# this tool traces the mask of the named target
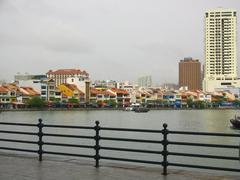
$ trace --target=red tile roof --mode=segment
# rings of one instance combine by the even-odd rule
[[[18,90],[19,88],[16,84],[12,83],[8,84],[6,84],[1,87],[3,87],[8,90]]]
[[[90,90],[91,94],[97,94],[95,95],[100,94],[112,96],[116,96],[116,95],[108,91],[104,90],[99,90],[95,88],[91,88]]]
[[[128,91],[121,89],[115,88],[111,88],[111,92],[112,91],[119,94],[129,94]]]
[[[21,87],[20,90],[21,93],[23,93],[23,95],[33,96],[37,96],[41,94],[38,92],[38,91],[31,87]]]
[[[100,90],[98,90],[95,88],[90,88],[90,93],[93,94],[99,94],[100,92]]]
[[[0,92],[3,93],[7,93],[8,91],[9,90],[5,88],[0,86]]]
[[[55,75],[64,75],[64,74],[68,75],[75,74],[80,74],[88,76],[89,75],[85,70],[81,71],[80,69],[60,69],[55,71],[49,70],[47,73],[49,76],[50,74]]]

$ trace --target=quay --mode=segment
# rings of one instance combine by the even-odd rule
[[[66,159],[62,158],[50,157],[45,158],[42,162],[37,161],[35,156],[4,153],[2,152],[0,155],[0,179],[3,180],[239,180],[240,176],[230,175],[223,175],[218,173],[212,172],[196,171],[176,169],[172,169],[168,171],[168,175],[164,176],[159,168],[149,167],[137,165],[132,165],[109,163],[103,162],[99,168],[95,168],[93,165],[94,161],[88,161],[80,159]]]

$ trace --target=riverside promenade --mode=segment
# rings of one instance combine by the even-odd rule
[[[21,155],[2,153],[0,153],[0,179],[3,180],[239,180],[240,176],[235,175],[231,175],[227,176],[228,172],[220,173],[216,173],[213,171],[206,173],[203,171],[191,171],[191,169],[179,170],[169,169],[168,175],[164,177],[161,173],[163,168],[159,167],[149,167],[138,165],[129,165],[125,163],[113,163],[105,162],[100,164],[102,165],[98,168],[95,168],[92,161],[88,161],[80,159],[70,158],[65,159],[57,157],[47,157],[40,163],[35,156]]]

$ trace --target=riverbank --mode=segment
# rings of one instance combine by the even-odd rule
[[[91,108],[87,107],[89,108],[27,108],[9,109],[0,109],[0,114],[1,112],[5,112],[24,111],[94,111],[92,110],[97,111],[109,110],[112,111],[123,111],[126,109],[124,108]],[[240,110],[240,107],[221,107],[203,108],[180,108],[162,107],[158,107],[156,108],[148,108],[151,110]]]

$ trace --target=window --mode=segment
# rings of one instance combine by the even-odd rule
[[[221,85],[232,85],[232,83],[228,82],[230,83],[227,82],[225,83],[221,83]]]
[[[11,96],[15,96],[15,92],[13,90],[10,94]]]
[[[49,89],[54,89],[54,86],[49,86]]]
[[[60,96],[62,94],[59,92],[55,92],[56,97],[57,96]]]

